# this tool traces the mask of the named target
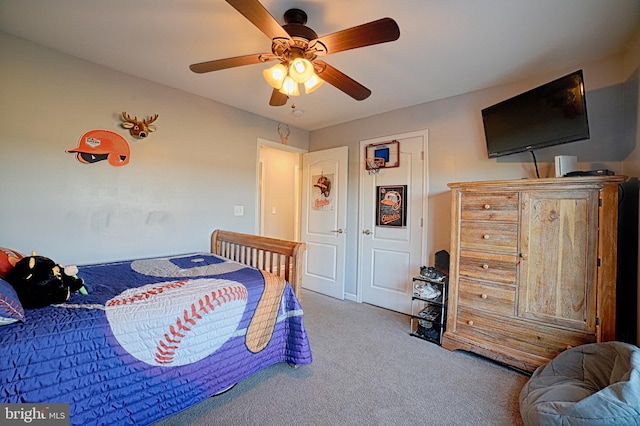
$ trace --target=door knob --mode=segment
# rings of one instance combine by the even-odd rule
[[[372,233],[369,229],[365,229],[362,232],[364,233],[362,234],[369,235]]]
[[[345,230],[341,229],[343,228],[338,228],[338,229],[330,231],[330,232],[334,232],[340,234],[344,233]]]

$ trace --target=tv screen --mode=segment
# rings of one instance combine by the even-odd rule
[[[590,138],[582,70],[570,74],[489,107],[482,110],[482,116],[489,159],[497,157]]]

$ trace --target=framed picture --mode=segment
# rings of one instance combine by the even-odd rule
[[[370,159],[380,159],[379,168],[386,168],[399,167],[399,141],[393,140],[394,141],[367,145],[365,148],[365,158]],[[365,166],[367,170],[370,170],[370,166],[367,162]]]
[[[407,213],[407,203],[406,199],[407,189],[407,185],[387,185],[387,186],[377,186],[377,199],[376,226],[387,227],[406,227]]]

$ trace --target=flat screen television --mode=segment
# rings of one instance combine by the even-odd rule
[[[590,138],[582,69],[482,110],[482,114],[488,157],[493,158]]]

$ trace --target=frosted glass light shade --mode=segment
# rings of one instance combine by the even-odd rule
[[[281,89],[286,76],[287,76],[287,69],[283,64],[279,63],[270,68],[263,71],[263,75],[265,79],[270,85],[276,89]]]
[[[303,83],[309,79],[314,73],[314,69],[313,65],[309,60],[302,58],[295,58],[291,63],[289,67],[289,75],[292,79],[298,83]]]
[[[282,86],[279,90],[279,92],[289,96],[296,96],[300,95],[299,89],[298,87],[298,83],[293,80],[290,76],[286,76],[282,85]]]
[[[305,93],[308,94],[312,92],[322,85],[325,82],[315,74],[314,74],[304,83]]]

